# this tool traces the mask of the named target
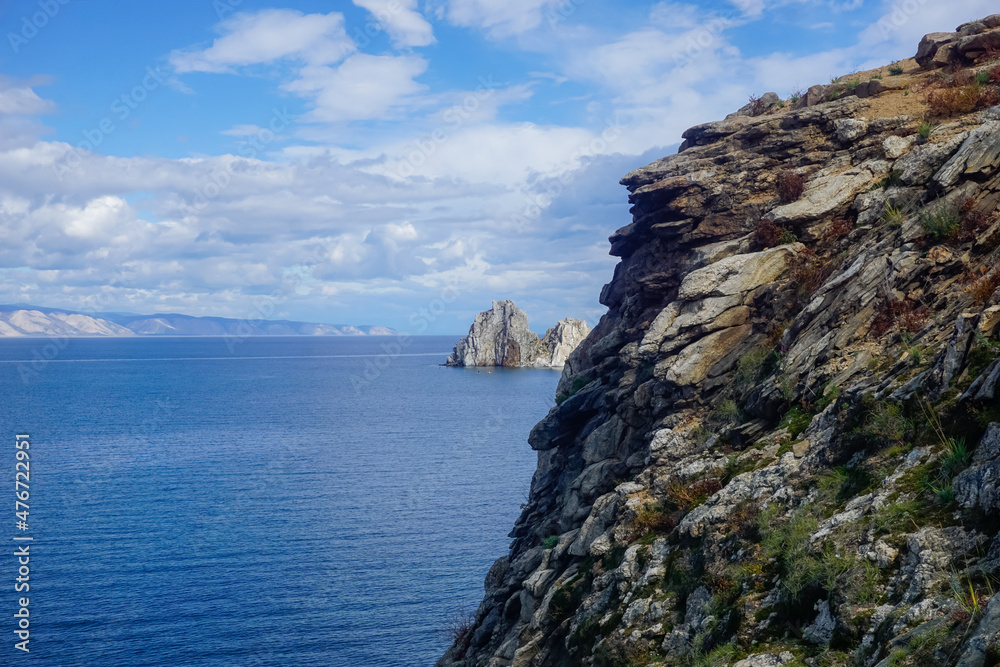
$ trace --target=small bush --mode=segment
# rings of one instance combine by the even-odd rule
[[[788,430],[790,436],[793,440],[806,430],[811,422],[813,416],[799,406],[795,405],[787,412],[779,423],[779,428],[784,428]]]
[[[915,333],[921,330],[926,323],[929,311],[925,306],[921,306],[909,300],[901,301],[894,299],[885,299],[878,307],[870,329],[871,333],[877,337],[881,337],[894,328],[910,333]]]
[[[974,82],[964,86],[933,91],[928,97],[928,101],[931,113],[935,116],[949,117],[958,114],[970,113],[984,105],[989,96],[984,95],[983,87]]]
[[[854,228],[854,222],[849,219],[840,218],[833,221],[828,232],[828,238],[831,240],[836,240],[848,236]]]
[[[715,415],[721,422],[731,424],[739,424],[743,416],[742,411],[734,399],[727,399],[720,404],[716,411]]]
[[[792,270],[792,279],[798,286],[798,293],[803,296],[811,296],[817,292],[833,273],[835,267],[833,262],[824,262],[812,249],[807,249],[799,258]]]
[[[986,304],[1000,286],[1000,273],[997,269],[987,270],[986,267],[981,267],[978,271],[974,272],[971,284],[967,287],[966,291],[973,299],[976,304]]]
[[[925,120],[918,127],[917,131],[920,137],[924,139],[928,139],[934,127],[930,122]]]
[[[768,110],[769,106],[761,98],[750,94],[749,101],[749,115],[756,117],[762,115]]]
[[[553,535],[546,538],[542,541],[542,545],[544,549],[552,549],[558,545],[559,540],[559,536]]]
[[[920,222],[924,232],[925,241],[936,243],[946,242],[954,238],[961,229],[961,214],[958,208],[948,205],[943,205],[925,209],[920,214]]]
[[[649,503],[639,508],[637,515],[632,524],[632,529],[635,536],[641,536],[649,533],[662,534],[669,534],[677,526],[677,519],[659,503]]]
[[[961,242],[967,242],[976,241],[981,233],[986,231],[992,226],[995,221],[995,216],[976,208],[974,198],[968,198],[962,205],[960,209],[960,229],[957,235],[957,239]]]
[[[468,611],[458,611],[452,615],[449,619],[445,628],[445,635],[459,650],[460,655],[464,655],[468,649],[471,642],[473,632],[475,628],[476,617],[474,612]]]
[[[783,171],[778,178],[778,193],[781,201],[786,204],[796,201],[801,198],[805,188],[805,180],[803,176],[793,171]]]
[[[769,248],[779,245],[783,229],[772,221],[762,218],[756,223],[753,235],[753,244],[762,248]]]
[[[736,380],[739,385],[749,385],[755,382],[767,366],[772,357],[773,353],[771,350],[764,348],[757,348],[748,352],[741,357],[737,364],[737,375]]]
[[[949,479],[965,468],[968,464],[971,455],[968,449],[964,438],[949,438],[943,458],[941,462],[941,473],[945,478]]]
[[[894,63],[888,67],[889,74],[892,76],[897,76],[902,75],[904,71],[903,67],[898,64],[899,63]]]
[[[676,479],[670,482],[667,487],[667,507],[672,506],[678,510],[685,513],[704,503],[708,498],[722,488],[721,481],[715,478],[706,478],[688,484]]]

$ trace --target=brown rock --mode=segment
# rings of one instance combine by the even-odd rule
[[[933,59],[938,50],[942,45],[953,41],[959,37],[958,33],[951,33],[939,32],[925,35],[919,43],[917,52],[914,58],[921,67],[926,67]]]

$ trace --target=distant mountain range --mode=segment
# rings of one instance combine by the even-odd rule
[[[266,336],[384,336],[397,334],[395,330],[379,326],[332,325],[279,320],[245,320],[217,317],[196,317],[180,314],[86,313],[24,304],[0,305],[0,337],[29,336],[133,336],[137,335]]]

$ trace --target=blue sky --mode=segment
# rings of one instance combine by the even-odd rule
[[[0,299],[0,303],[25,302],[64,308],[295,319],[333,323],[380,324],[415,333],[459,333],[494,299],[511,298],[525,309],[537,331],[568,315],[596,322],[603,310],[596,299],[615,268],[606,237],[630,221],[626,191],[616,183],[626,172],[675,151],[684,128],[723,117],[765,90],[787,94],[853,71],[912,56],[920,37],[996,11],[993,0],[739,0],[693,3],[579,0],[355,0],[351,1],[153,0],[126,3],[97,0],[0,1]]]

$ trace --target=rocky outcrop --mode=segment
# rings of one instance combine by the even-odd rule
[[[475,621],[438,663],[441,667],[516,667],[645,665],[917,667],[927,665],[987,666],[1000,658],[1000,533],[1000,408],[996,400],[1000,375],[1000,165],[994,147],[1000,107],[957,112],[918,133],[927,100],[909,92],[947,85],[939,75],[908,64],[902,85],[887,73],[878,97],[841,96],[747,111],[687,130],[681,151],[626,175],[633,219],[610,237],[611,253],[621,259],[600,300],[609,310],[566,362],[554,406],[527,438],[539,457],[529,497],[510,535],[511,548],[490,571]],[[1000,32],[1000,21],[991,17],[921,43],[922,60],[953,52],[957,76],[975,55]],[[1000,96],[1000,86],[987,82],[979,91]]]
[[[511,301],[493,301],[492,308],[477,315],[468,336],[460,340],[445,363],[449,366],[479,366],[554,368],[563,367],[571,352],[586,338],[590,330],[583,321],[571,318],[564,319],[548,330],[542,339],[530,331],[526,314]]]

